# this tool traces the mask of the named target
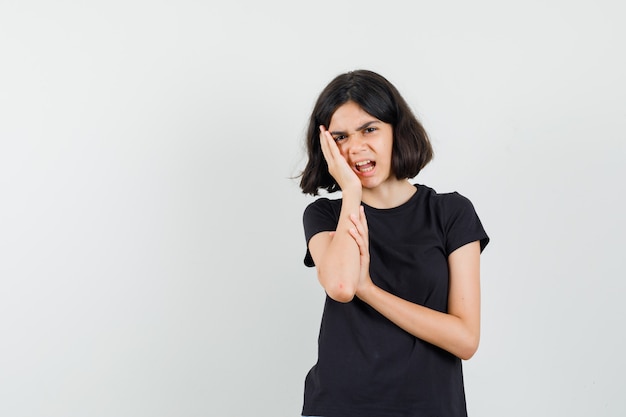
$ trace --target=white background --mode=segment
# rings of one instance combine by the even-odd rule
[[[457,190],[472,200],[492,240],[482,257],[483,325],[481,348],[465,366],[468,407],[471,416],[625,416],[624,263],[626,72],[624,9],[621,1],[315,1],[236,1],[228,3],[197,1],[0,1],[0,416],[297,416],[301,409],[304,376],[315,360],[317,333],[324,296],[312,270],[303,266],[302,209],[314,199],[300,194],[296,177],[304,165],[303,141],[307,120],[317,95],[336,74],[360,67],[378,71],[396,85],[421,119],[433,140],[436,158],[415,180],[443,192]]]

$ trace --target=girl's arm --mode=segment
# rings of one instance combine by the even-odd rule
[[[450,254],[448,259],[450,287],[449,288],[448,313],[443,313],[405,300],[381,289],[373,283],[369,274],[369,255],[367,225],[363,211],[355,222],[355,227],[351,233],[360,250],[361,264],[361,273],[356,295],[398,326],[414,336],[439,347],[464,360],[470,359],[477,350],[480,336],[480,246],[478,241],[466,244]]]
[[[329,171],[342,189],[342,205],[336,231],[332,234],[328,232],[322,232],[315,235],[309,240],[309,250],[317,268],[318,279],[328,295],[337,302],[348,302],[352,300],[355,294],[360,274],[360,259],[359,248],[349,231],[356,228],[350,216],[359,213],[362,195],[362,189],[360,181],[341,155],[332,135],[322,126],[320,130],[320,138],[322,150],[329,167]]]

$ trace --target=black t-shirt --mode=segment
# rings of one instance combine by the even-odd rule
[[[328,417],[369,417],[466,416],[466,410],[461,360],[448,352],[413,336],[397,326],[356,297],[350,303],[340,303],[326,297],[319,336],[318,361],[306,376],[303,415],[318,415]],[[377,286],[406,300],[443,312],[447,312],[449,279],[447,258],[454,250],[473,241],[480,241],[481,252],[489,240],[471,202],[458,193],[438,194],[426,185],[416,185],[418,191],[405,203],[392,209],[377,209],[364,204],[370,239],[370,276]],[[342,199],[319,198],[306,208],[303,219],[307,246],[311,237],[320,232],[336,230]],[[307,266],[315,266],[308,250],[304,261]]]

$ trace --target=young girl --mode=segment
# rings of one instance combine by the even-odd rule
[[[466,416],[461,359],[470,359],[478,347],[480,326],[479,256],[489,240],[470,201],[457,193],[439,194],[427,186],[409,183],[432,158],[432,148],[426,133],[394,86],[383,77],[371,71],[360,70],[339,75],[322,91],[311,115],[307,138],[308,162],[302,174],[300,186],[305,194],[317,195],[320,188],[332,192],[341,190],[341,199],[318,198],[306,208],[303,219],[307,246],[305,265],[316,266],[319,281],[327,294],[319,336],[318,360],[306,377],[302,415],[330,417],[369,417]]]

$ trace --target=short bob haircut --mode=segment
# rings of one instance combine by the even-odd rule
[[[306,140],[308,162],[301,174],[300,186],[304,194],[318,195],[319,188],[327,190],[330,194],[341,189],[328,170],[328,166],[321,151],[319,125],[328,127],[333,114],[342,105],[350,101],[354,102],[370,115],[393,126],[392,161],[391,165],[392,173],[399,179],[409,179],[414,177],[433,159],[433,150],[426,132],[396,88],[386,79],[377,73],[366,70],[356,70],[339,75],[329,83],[319,96],[310,118]]]

